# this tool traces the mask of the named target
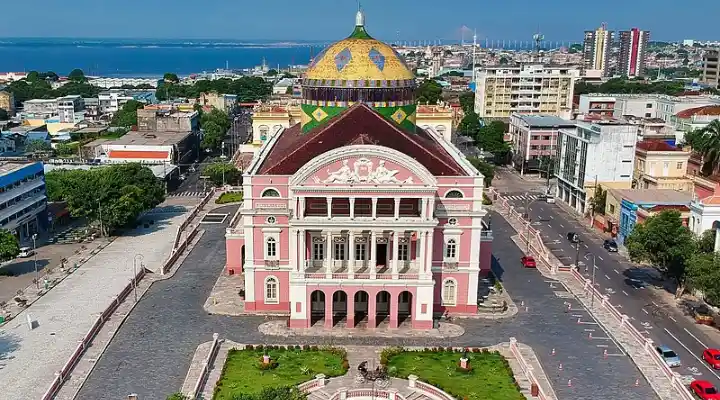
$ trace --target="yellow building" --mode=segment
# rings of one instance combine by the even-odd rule
[[[15,101],[13,93],[5,91],[0,91],[0,109],[3,109],[8,112],[9,115],[12,116],[15,114]]]
[[[633,187],[640,189],[667,189],[685,191],[693,191],[692,181],[687,177],[687,168],[691,152],[673,146],[661,141],[642,141],[637,144],[633,178]]]

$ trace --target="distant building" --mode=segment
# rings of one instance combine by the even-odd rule
[[[48,119],[53,118],[62,123],[75,123],[84,119],[84,102],[83,98],[77,95],[72,95],[53,99],[36,99],[28,100],[23,103],[23,119]]]
[[[610,57],[612,45],[612,31],[607,30],[606,24],[602,24],[602,26],[594,31],[585,31],[583,46],[583,61],[584,71],[599,71],[602,76],[610,76]]]
[[[208,93],[201,93],[197,103],[203,106],[210,106],[218,109],[228,113],[237,105],[237,95],[229,94],[220,94],[212,92]]]
[[[74,123],[82,120],[84,116],[83,112],[85,108],[83,98],[78,95],[70,95],[56,99],[57,103],[57,115],[60,123]]]
[[[645,55],[648,44],[650,33],[647,31],[643,31],[633,27],[630,31],[621,31],[619,39],[620,44],[619,53],[618,74],[630,77],[637,77],[644,75],[645,61]]]
[[[283,78],[273,85],[272,93],[275,95],[283,95],[288,94],[288,88],[295,86],[295,79],[289,78]]]
[[[101,114],[113,114],[119,111],[126,102],[133,100],[133,96],[125,90],[121,89],[110,89],[112,90],[105,91],[98,94],[98,99],[99,103],[98,112]]]
[[[43,167],[42,163],[37,162],[24,164],[2,162],[0,166],[0,186],[2,193],[0,200],[0,229],[4,229],[14,233],[21,242],[29,240],[33,234],[42,230],[48,224],[48,218],[46,212],[47,201]]]
[[[577,122],[575,128],[559,129],[558,136],[555,175],[557,179],[556,196],[582,214],[588,210],[590,202],[598,186],[622,189],[631,188],[633,173],[637,128],[625,121],[613,119],[589,119]]]
[[[530,170],[537,172],[541,160],[544,156],[553,158],[556,154],[557,136],[559,129],[564,128],[574,128],[575,124],[573,121],[563,119],[555,116],[543,115],[512,114],[510,118],[510,126],[509,128],[512,142],[513,160],[515,168],[521,170],[521,175]]]
[[[665,189],[692,192],[693,188],[692,182],[687,176],[687,167],[691,152],[674,146],[662,141],[645,141],[636,143],[635,164],[633,179],[633,187],[639,189]]]
[[[720,97],[716,96],[702,95],[671,96],[655,94],[611,94],[616,100],[614,111],[614,117],[619,118],[627,116],[633,116],[639,118],[659,118],[669,123],[671,122],[671,117],[680,112],[688,109],[700,107],[708,105],[720,105]]]
[[[24,102],[23,105],[23,113],[25,118],[38,118],[45,119],[57,115],[57,99],[32,99]]]
[[[174,107],[165,105],[149,105],[137,111],[138,121],[137,131],[156,131],[179,132],[193,132],[197,133],[199,130],[199,122],[198,113],[194,111],[181,111]]]
[[[595,115],[607,117],[612,117],[614,113],[616,100],[613,96],[609,95],[595,94],[583,94],[579,96],[578,113],[585,115]]]
[[[715,120],[720,119],[720,104],[718,104],[684,109],[671,117],[669,122],[677,131],[688,132],[698,129],[702,129]]]
[[[0,90],[0,109],[6,110],[9,116],[14,116],[15,112],[15,99],[13,93],[8,91]]]
[[[509,119],[512,113],[552,115],[567,119],[571,118],[572,110],[574,86],[581,72],[572,66],[555,66],[536,64],[524,64],[516,66],[495,66],[479,68],[476,78],[475,112],[482,118],[496,118]]]
[[[720,65],[719,58],[720,50],[716,49],[706,50],[703,56],[703,65],[702,82],[713,87],[720,88]]]
[[[159,79],[143,78],[91,78],[88,82],[92,85],[107,89],[116,88],[120,88],[123,86],[133,86],[146,85],[153,88],[157,88]]]
[[[0,81],[7,82],[11,82],[16,81],[27,78],[27,73],[25,72],[3,72],[1,73],[0,74]]]

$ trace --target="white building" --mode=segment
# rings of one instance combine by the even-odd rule
[[[102,114],[113,114],[120,110],[126,102],[133,99],[133,96],[129,94],[126,90],[118,89],[111,89],[111,90],[102,92],[98,94],[99,104],[99,112]]]
[[[617,118],[628,115],[640,118],[659,118],[669,123],[672,116],[682,111],[693,108],[709,105],[720,105],[720,96],[701,95],[687,96],[672,96],[653,94],[629,95],[619,94],[609,95],[616,99],[613,115]]]
[[[83,119],[84,101],[80,95],[71,95],[54,99],[36,99],[28,100],[23,103],[23,114],[24,118],[35,119],[47,119],[53,117],[57,117],[57,122],[66,123],[75,123]]]
[[[89,83],[94,86],[96,86],[108,89],[113,88],[119,88],[125,85],[130,85],[134,86],[143,85],[148,85],[156,89],[158,85],[158,79],[146,78],[104,78],[93,78],[89,79]]]
[[[537,64],[524,64],[515,66],[501,66],[483,67],[477,72],[476,83],[475,110],[481,118],[509,118],[512,113],[552,115],[567,119],[571,118],[575,82],[579,79],[580,71],[574,67],[566,66],[553,66]]]
[[[556,176],[557,180],[556,196],[571,206],[579,213],[585,213],[597,185],[607,188],[630,189],[632,184],[637,132],[637,127],[624,121],[612,119],[599,119],[595,120],[577,121],[576,128],[560,129],[558,135]]]
[[[583,46],[583,65],[585,73],[590,76],[608,76],[610,71],[610,59],[613,37],[613,32],[608,30],[605,24],[593,31],[585,31]]]

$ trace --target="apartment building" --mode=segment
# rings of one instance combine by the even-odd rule
[[[113,114],[119,111],[125,103],[135,98],[127,90],[119,89],[110,89],[112,90],[104,91],[98,94],[99,106],[98,111],[102,114]]]
[[[149,105],[136,111],[138,120],[137,131],[144,131],[175,132],[199,132],[199,123],[198,112],[194,111],[181,111],[175,108],[162,105]]]
[[[13,93],[8,91],[0,90],[0,108],[6,111],[12,117],[15,113],[15,99]]]
[[[46,119],[51,117],[57,115],[57,99],[32,99],[24,102],[23,105],[23,113],[25,118],[38,119]]]
[[[579,96],[578,109],[578,113],[584,115],[594,115],[606,117],[612,117],[614,113],[616,100],[615,97],[601,94],[583,94]]]
[[[88,81],[91,85],[103,88],[109,89],[116,88],[120,88],[123,86],[139,86],[141,85],[154,88],[158,87],[158,79],[144,78],[93,78]]]
[[[636,77],[643,76],[645,65],[645,55],[648,44],[650,33],[647,31],[643,31],[633,27],[630,31],[621,31],[619,37],[619,57],[617,74],[632,77]]]
[[[622,189],[631,188],[632,184],[636,142],[637,128],[626,121],[611,118],[601,119],[588,118],[577,121],[575,128],[563,128],[558,131],[558,143],[556,147],[556,164],[555,175],[557,179],[556,197],[571,206],[579,213],[584,214],[598,186]]]
[[[16,163],[2,162],[0,166],[0,228],[14,233],[21,242],[27,240],[35,233],[39,232],[47,222],[46,207],[47,201],[43,166],[41,162],[29,163]]]
[[[549,115],[540,115],[512,114],[510,118],[510,124],[509,128],[512,139],[513,155],[512,159],[516,169],[520,170],[521,174],[531,171],[536,172],[540,166],[541,157],[554,157],[556,154],[557,137],[559,129],[572,128],[576,125],[572,121]]]
[[[635,163],[633,177],[633,188],[642,189],[669,189],[689,192],[693,190],[693,183],[687,176],[687,168],[691,152],[669,144],[663,141],[649,141],[637,142],[635,154]]]
[[[66,123],[75,123],[83,119],[84,101],[80,95],[71,95],[54,99],[36,99],[28,100],[23,103],[23,115],[25,119],[48,119],[52,117],[57,117],[57,122]]]
[[[720,97],[707,95],[670,96],[655,94],[640,94],[636,95],[622,94],[609,95],[616,99],[614,113],[614,117],[619,118],[626,116],[632,116],[640,118],[658,118],[667,122],[671,122],[671,117],[682,111],[693,108],[709,105],[720,105]]]
[[[583,66],[584,74],[593,76],[597,75],[604,76],[609,76],[611,72],[610,67],[610,61],[613,36],[613,32],[608,30],[604,23],[602,26],[594,31],[585,31],[583,46]]]
[[[575,82],[579,79],[580,71],[574,67],[568,66],[557,66],[537,64],[522,64],[513,66],[492,66],[479,69],[476,78],[475,112],[482,118],[488,118],[509,119],[512,113],[551,115],[570,120],[572,113],[573,95]]]
[[[716,49],[704,51],[703,60],[702,82],[711,86],[720,88],[720,64],[719,60],[720,50]]]

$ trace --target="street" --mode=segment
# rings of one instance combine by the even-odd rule
[[[649,268],[638,268],[621,254],[608,252],[602,246],[603,239],[599,232],[594,234],[588,226],[589,222],[582,223],[558,204],[550,204],[538,199],[539,192],[527,192],[527,187],[533,185],[504,171],[500,173],[503,188],[498,190],[517,208],[522,209],[529,205],[527,212],[533,228],[540,230],[545,246],[565,265],[573,265],[579,260],[580,271],[589,279],[593,279],[593,264],[595,264],[595,284],[598,289],[608,295],[613,305],[629,316],[634,326],[658,345],[666,345],[678,353],[683,365],[674,369],[688,381],[695,379],[705,379],[720,387],[720,375],[701,360],[701,354],[706,347],[718,347],[717,341],[713,340],[675,306],[668,304],[662,297],[662,283],[657,283],[657,271]],[[576,245],[567,240],[568,231],[577,233],[581,242]]]

